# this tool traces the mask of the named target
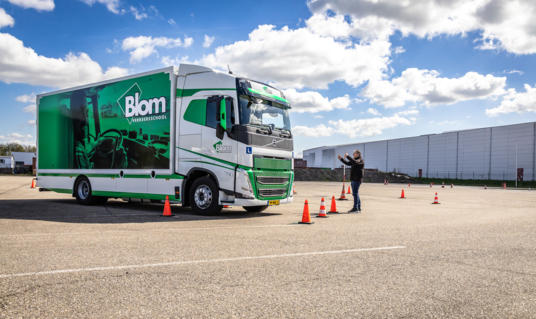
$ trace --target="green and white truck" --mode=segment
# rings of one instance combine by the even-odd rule
[[[72,195],[82,205],[105,204],[109,198],[121,198],[128,201],[160,202],[169,196],[170,201],[191,207],[197,214],[210,215],[219,213],[224,205],[242,206],[249,212],[260,212],[269,206],[293,202],[293,143],[289,115],[290,105],[281,91],[269,85],[232,74],[190,64],[182,64],[153,71],[44,94],[37,95],[37,186],[43,189]]]

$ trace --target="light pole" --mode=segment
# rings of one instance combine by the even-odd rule
[[[518,170],[517,165],[518,167],[517,158],[517,139],[516,142],[516,163],[515,178],[516,176],[515,181],[515,186],[517,189],[518,174]]]

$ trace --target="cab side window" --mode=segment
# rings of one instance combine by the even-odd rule
[[[206,126],[213,128],[216,128],[217,124],[219,121],[218,115],[219,117],[218,99],[213,97],[211,97],[207,99],[206,110]]]

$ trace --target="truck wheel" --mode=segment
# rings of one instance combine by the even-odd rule
[[[256,212],[261,212],[267,209],[269,207],[267,206],[250,206],[248,207],[243,207],[245,210],[251,213]]]
[[[85,177],[81,177],[78,181],[75,187],[75,196],[78,203],[84,205],[93,205],[97,204],[101,201],[101,197],[95,196],[92,195],[92,193],[91,186],[89,180]]]
[[[194,212],[198,214],[208,216],[212,216],[217,214],[221,212],[223,206],[218,204],[219,200],[219,191],[217,186],[213,179],[206,177],[202,177],[196,180],[195,180],[190,189],[189,194],[189,198],[191,206]]]

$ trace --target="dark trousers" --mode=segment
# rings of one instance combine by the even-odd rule
[[[354,199],[354,203],[353,208],[356,209],[360,209],[361,205],[361,203],[359,195],[359,190],[361,183],[360,181],[351,181],[351,185]]]

